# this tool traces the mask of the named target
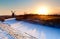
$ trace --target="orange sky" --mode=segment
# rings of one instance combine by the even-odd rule
[[[11,15],[11,10],[16,11],[15,13],[18,15],[21,14],[26,14],[23,12],[32,13],[36,13],[36,9],[37,11],[39,7],[40,9],[42,5],[47,7],[48,6],[50,7],[47,9],[51,9],[50,10],[49,14],[60,14],[59,11],[60,13],[60,0],[0,0],[0,15]]]

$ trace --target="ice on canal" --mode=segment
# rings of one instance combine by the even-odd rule
[[[33,24],[28,22],[22,21],[18,21],[14,19],[10,20],[5,20],[4,23],[8,24],[13,28],[19,32],[19,31],[28,33],[30,35],[35,37],[39,39],[60,39],[60,29],[56,28],[55,28],[44,26],[37,24]],[[0,38],[1,39],[1,38],[4,39],[14,39],[11,35],[7,34],[8,33],[0,29]],[[3,38],[1,37],[5,37]]]

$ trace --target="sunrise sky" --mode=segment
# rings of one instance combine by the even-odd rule
[[[24,14],[24,12],[31,13],[39,13],[38,10],[39,12],[39,8],[43,7],[47,7],[48,9],[47,10],[49,11],[48,14],[60,14],[59,11],[60,13],[60,0],[0,0],[0,15],[10,15],[12,13],[10,11],[12,10],[17,12],[15,12],[18,16],[20,14]],[[41,11],[41,10],[40,9],[40,11]]]

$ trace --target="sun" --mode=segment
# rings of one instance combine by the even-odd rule
[[[41,7],[37,10],[37,14],[46,15],[50,12],[49,11],[48,7]]]

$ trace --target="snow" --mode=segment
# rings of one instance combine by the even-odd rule
[[[5,31],[4,30],[0,28],[0,39],[15,39]]]
[[[17,18],[8,18],[10,19],[5,19],[5,21],[8,21],[11,20],[9,21],[14,20]]]
[[[38,38],[39,39],[60,39],[60,29],[58,28],[54,28],[41,25],[37,24],[33,24],[28,22],[22,21],[18,21],[14,19],[15,20],[8,20],[3,23],[9,24],[12,28],[13,28],[19,32],[19,31],[28,33],[28,34]],[[8,39],[7,37],[6,39]],[[1,34],[1,33],[0,32],[0,34]],[[5,34],[6,34],[6,33],[5,32]]]
[[[11,23],[11,27],[12,27],[19,31],[19,30],[23,32],[26,32],[31,35],[40,39],[40,38],[43,39],[60,39],[60,29],[50,27],[39,25],[28,23],[29,22],[20,21],[20,22],[12,24]],[[19,23],[20,23],[20,24],[19,25]],[[16,26],[16,24],[17,24],[17,25]]]

